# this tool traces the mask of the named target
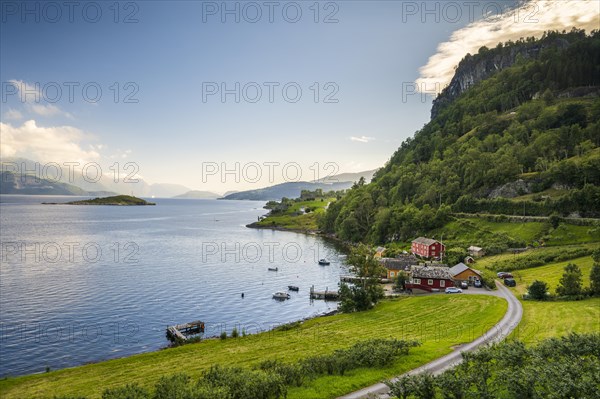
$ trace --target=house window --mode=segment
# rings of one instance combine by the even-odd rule
[[[395,276],[395,272],[391,271],[393,272],[390,272],[390,276],[393,277]]]
[[[421,280],[419,278],[415,278],[414,280],[413,278],[414,284],[421,284]]]
[[[440,280],[440,287],[445,287],[445,280]]]
[[[428,279],[428,285],[431,285],[429,286],[433,285],[433,280],[432,279]]]

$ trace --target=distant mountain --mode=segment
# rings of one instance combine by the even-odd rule
[[[102,170],[102,176],[96,181],[95,168],[90,168],[88,172],[89,176],[84,176],[80,170],[72,171],[65,167],[58,169],[53,166],[47,168],[47,164],[23,158],[6,157],[0,162],[2,172],[14,172],[20,180],[26,181],[28,189],[20,188],[20,194],[46,194],[39,191],[40,184],[34,184],[30,179],[51,181],[43,191],[54,190],[62,191],[66,195],[82,195],[80,194],[68,194],[74,192],[99,193],[105,193],[97,195],[110,195],[119,194],[130,195],[134,194],[141,197],[151,197],[168,198],[186,193],[192,189],[182,185],[165,183],[149,184],[140,178],[132,178],[127,175],[134,170],[126,169],[121,165],[117,175],[114,169]],[[27,174],[32,175],[28,178],[21,179],[21,175],[25,176]],[[61,167],[60,161],[54,164]],[[6,187],[3,192],[10,189]],[[71,188],[75,186],[78,190]],[[13,187],[11,191],[17,189]]]
[[[354,173],[344,173],[332,176],[313,181],[313,182],[324,183],[349,182],[358,182],[362,176],[367,183],[371,181],[374,175],[378,169],[373,170]]]
[[[192,190],[183,194],[175,196],[172,198],[189,199],[216,199],[221,197],[221,195],[212,192],[206,191]]]
[[[191,192],[189,188],[185,186],[176,184],[162,183],[156,183],[148,186],[147,190],[145,190],[140,194],[147,197],[153,196],[160,198],[169,198],[182,195]]]
[[[312,190],[321,189],[324,191],[332,191],[345,190],[351,188],[355,182],[359,181],[361,177],[364,177],[366,182],[370,182],[376,170],[372,170],[356,173],[347,173],[336,175],[310,182],[289,182],[267,187],[260,189],[236,192],[230,194],[226,193],[222,199],[229,200],[258,200],[260,201],[279,200],[284,197],[289,198],[299,198],[302,190]]]
[[[114,195],[115,193],[107,191],[86,191],[74,185],[59,182],[48,179],[38,178],[32,175],[27,175],[15,174],[11,172],[5,171],[0,173],[0,194],[40,195],[70,195],[83,196],[88,195],[93,196]]]
[[[226,200],[254,200],[261,201],[280,200],[284,197],[289,198],[299,198],[302,190],[309,190],[313,191],[317,189],[321,189],[324,191],[332,191],[345,190],[351,188],[354,183],[355,182],[347,181],[329,184],[310,182],[292,182],[284,183],[260,189],[239,192],[222,197]]]

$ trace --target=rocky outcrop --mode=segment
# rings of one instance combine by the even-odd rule
[[[523,195],[531,193],[531,189],[530,184],[521,179],[514,182],[507,183],[492,190],[488,196],[490,199],[501,198],[514,198]]]
[[[468,54],[460,63],[457,68],[454,76],[450,83],[433,102],[432,111],[432,119],[436,117],[444,106],[450,103],[471,87],[481,81],[488,78],[495,73],[504,69],[512,66],[517,62],[519,58],[528,59],[537,59],[545,48],[550,47],[554,47],[560,49],[564,49],[569,46],[569,42],[564,39],[555,39],[551,40],[544,40],[537,42],[526,42],[499,47],[491,50],[483,49],[475,56]]]

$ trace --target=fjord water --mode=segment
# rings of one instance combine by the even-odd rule
[[[2,247],[0,270],[0,376],[43,372],[46,368],[57,369],[158,349],[166,346],[165,329],[169,325],[201,320],[206,323],[206,336],[217,336],[224,330],[230,333],[234,327],[252,333],[270,329],[280,324],[316,315],[335,309],[336,303],[309,300],[309,289],[336,289],[341,274],[347,274],[347,269],[334,245],[318,237],[288,232],[250,229],[244,226],[264,214],[264,202],[197,200],[151,199],[158,205],[134,207],[45,205],[40,203],[72,201],[74,197],[0,196],[0,236]],[[273,291],[287,291],[287,285],[300,286],[300,292],[290,292],[292,298],[283,302],[272,299]],[[317,264],[319,258],[331,259],[331,265],[324,267]],[[279,268],[276,273],[267,268]]]

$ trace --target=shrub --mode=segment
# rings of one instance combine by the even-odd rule
[[[225,340],[227,337],[227,333],[226,331],[222,331],[220,335],[220,339],[223,340]]]
[[[535,280],[531,285],[528,290],[530,298],[536,300],[542,300],[546,299],[546,294],[548,290],[548,287],[546,283],[541,281]]]
[[[231,337],[233,338],[237,338],[239,336],[239,332],[238,332],[237,328],[235,328],[232,330]]]
[[[124,386],[116,388],[109,388],[105,390],[102,394],[102,399],[147,399],[151,396],[148,391],[137,384],[128,384]]]
[[[240,399],[265,399],[285,397],[287,394],[287,388],[282,377],[276,374],[271,374],[260,371],[254,371],[237,367],[231,367],[213,366],[203,374],[201,381],[206,387],[227,389],[229,393],[229,398]]]

